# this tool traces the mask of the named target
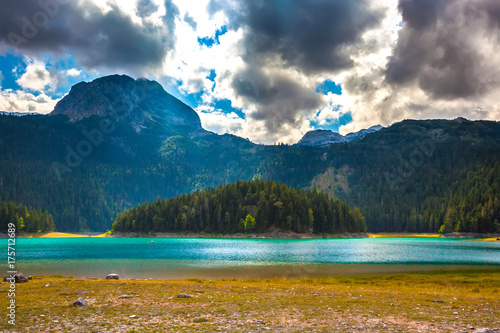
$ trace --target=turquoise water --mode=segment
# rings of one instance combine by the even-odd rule
[[[190,277],[257,277],[291,275],[316,275],[349,274],[384,271],[403,271],[454,267],[500,265],[500,243],[467,241],[452,239],[412,238],[346,239],[294,240],[242,239],[105,238],[27,238],[18,240],[16,245],[18,268],[26,274],[58,274],[88,277],[100,277],[108,273],[115,272],[125,277],[181,278]],[[6,249],[7,239],[1,239],[2,246]]]

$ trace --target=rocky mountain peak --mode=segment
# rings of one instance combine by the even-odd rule
[[[95,115],[103,117],[110,117],[128,122],[138,131],[149,126],[185,126],[195,129],[201,129],[201,123],[198,114],[191,108],[166,92],[158,82],[142,78],[136,80],[126,75],[112,75],[96,79],[91,82],[81,82],[72,87],[68,95],[58,102],[55,108],[50,115],[58,115],[63,114],[69,117],[74,122]]]

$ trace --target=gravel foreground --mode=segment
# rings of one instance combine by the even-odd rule
[[[16,326],[9,325],[5,315],[0,324],[0,332],[262,332],[480,332],[485,333],[500,332],[500,270],[491,272],[415,273],[318,278],[250,280],[208,280],[196,279],[164,281],[160,280],[129,280],[79,279],[64,277],[36,277],[28,282],[16,284]],[[0,284],[0,307],[7,313],[9,283]],[[76,306],[72,303],[83,298],[87,306]]]

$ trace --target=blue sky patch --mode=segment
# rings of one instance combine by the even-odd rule
[[[211,47],[214,45],[219,45],[220,43],[219,37],[227,33],[228,31],[226,26],[222,26],[221,28],[216,30],[215,34],[212,37],[208,37],[198,38],[198,43],[202,46]]]
[[[0,57],[0,70],[4,78],[1,85],[4,90],[7,89],[20,90],[21,88],[16,81],[18,78],[14,72],[13,73],[14,68],[18,68],[18,71],[23,72],[27,65],[22,57],[18,57],[10,54],[5,55]]]
[[[330,130],[337,133],[339,132],[339,128],[344,125],[351,123],[353,120],[351,111],[343,114],[337,119],[328,120],[326,124],[319,125],[317,122],[312,121],[311,124],[315,129],[320,129]]]
[[[234,108],[231,101],[226,99],[221,99],[223,100],[216,100],[216,101],[213,105],[215,109],[219,110],[226,114],[229,113],[233,112],[237,114],[240,118],[245,119],[245,115],[242,111],[242,110]]]
[[[332,93],[338,95],[342,95],[342,88],[340,84],[336,84],[335,82],[330,80],[326,80],[321,84],[317,86],[317,92],[326,95],[329,93]]]
[[[207,79],[213,82],[214,82],[217,75],[216,74],[215,68],[214,70],[213,68],[210,72],[209,76],[207,76]]]

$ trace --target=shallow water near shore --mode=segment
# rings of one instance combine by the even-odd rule
[[[492,242],[478,242],[450,239],[387,238],[373,239],[318,239],[296,240],[252,239],[204,239],[140,238],[60,238],[56,239],[27,238],[16,240],[17,269],[25,274],[38,275],[72,275],[76,277],[103,277],[109,273],[117,273],[124,278],[178,279],[183,278],[257,278],[343,275],[469,269],[480,270],[500,268],[500,244]],[[3,238],[0,242],[5,248],[8,241]]]

